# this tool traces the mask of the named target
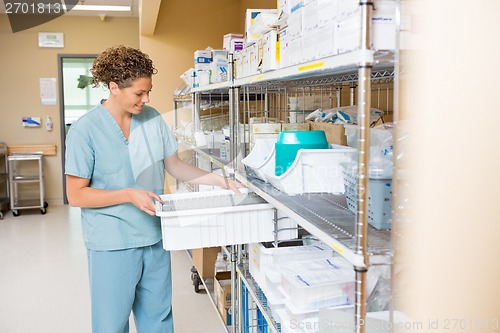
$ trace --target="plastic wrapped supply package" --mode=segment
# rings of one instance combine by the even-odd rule
[[[185,84],[185,86],[181,88],[176,90],[175,95],[181,95],[188,94],[193,86],[194,68],[189,68],[189,69],[179,76],[183,81]]]
[[[317,310],[322,307],[348,305],[353,303],[354,299],[355,278],[353,268],[338,257],[332,257],[330,258],[296,262],[289,264],[280,266],[282,292],[285,296],[285,303],[288,309],[293,313],[299,313],[304,311]]]
[[[194,88],[205,86],[210,84],[210,64],[212,61],[212,48],[208,47],[204,50],[198,50],[194,52],[194,62],[193,85]]]
[[[228,81],[228,51],[224,50],[212,50],[212,60],[210,64],[210,83],[213,84]]]
[[[247,43],[257,41],[261,39],[262,35],[273,28],[277,27],[278,13],[276,9],[247,9],[246,14],[245,29],[246,39]]]

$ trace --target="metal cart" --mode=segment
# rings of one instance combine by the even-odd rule
[[[34,209],[39,208],[42,215],[46,213],[46,209],[48,205],[44,200],[43,169],[43,155],[40,153],[24,153],[22,154],[15,154],[8,157],[9,182],[10,184],[10,205],[14,216],[19,216],[20,214],[19,209]],[[20,195],[20,191],[22,184],[31,184],[38,185],[39,193],[39,197],[34,199],[30,198],[22,199]],[[36,173],[31,169],[27,168],[29,163],[37,163],[37,168],[38,172]],[[26,164],[24,167],[20,164]]]
[[[3,219],[3,211],[8,209],[10,199],[9,198],[9,189],[8,174],[7,151],[7,146],[4,142],[0,142],[0,220]]]

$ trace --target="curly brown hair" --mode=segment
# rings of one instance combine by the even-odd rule
[[[111,81],[117,83],[120,89],[129,87],[136,78],[150,77],[158,72],[148,55],[135,48],[119,45],[107,49],[100,54],[95,60],[91,69],[93,86],[97,87],[100,83],[104,83],[108,88]]]

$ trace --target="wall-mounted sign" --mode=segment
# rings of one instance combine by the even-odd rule
[[[64,34],[62,33],[38,32],[38,43],[39,47],[63,48],[64,46]]]
[[[41,117],[22,117],[22,121],[23,127],[40,127],[41,125]]]
[[[44,105],[56,105],[56,79],[54,78],[40,78],[40,92],[41,104]]]

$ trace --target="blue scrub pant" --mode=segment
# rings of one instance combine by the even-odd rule
[[[92,333],[129,333],[129,313],[133,312],[136,326],[138,333],[173,333],[173,321],[171,305],[172,294],[170,252],[165,251],[161,242],[151,246],[115,251],[94,251],[88,250],[88,258],[92,316]]]

